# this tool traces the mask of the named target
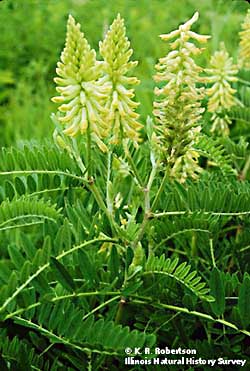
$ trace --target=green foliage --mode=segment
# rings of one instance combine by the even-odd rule
[[[248,307],[249,309],[250,288],[250,280],[248,275],[246,274],[245,273],[243,282],[240,288],[239,295],[238,304],[238,308],[241,320],[244,327],[245,328],[247,328],[249,326],[250,320],[249,312]]]
[[[190,272],[191,266],[184,262],[178,265],[179,259],[175,258],[174,260],[166,259],[164,255],[161,255],[161,257],[156,257],[150,256],[146,264],[145,271],[148,274],[156,274],[165,275],[174,279],[180,283],[186,286],[186,288],[193,292],[197,296],[208,301],[213,301],[214,298],[206,295],[210,290],[204,286],[207,285],[203,282],[199,282],[201,281],[201,277],[197,277],[197,272],[194,271]]]
[[[231,108],[231,109],[228,113],[228,115],[231,119],[243,122],[249,124],[250,120],[250,107],[233,107],[235,108]]]
[[[196,64],[206,68],[212,51],[223,37],[229,51],[237,55],[237,35],[247,4],[233,2],[230,6],[225,2],[205,1],[166,1],[167,12],[163,11],[162,1],[133,0],[110,2],[99,0],[88,1],[38,2],[5,0],[0,3],[0,28],[3,47],[0,51],[0,100],[1,140],[4,145],[0,155],[0,370],[33,371],[119,370],[124,368],[125,348],[161,347],[195,349],[201,358],[214,358],[214,353],[229,359],[249,359],[250,319],[249,315],[250,281],[250,190],[249,109],[250,105],[249,70],[239,70],[238,81],[234,83],[238,105],[224,112],[232,121],[229,137],[215,137],[210,134],[211,122],[205,97],[200,103],[202,120],[197,123],[203,129],[196,143],[193,136],[188,137],[189,148],[201,171],[196,180],[190,180],[184,166],[184,176],[171,179],[167,171],[168,160],[160,158],[155,139],[155,127],[152,116],[154,63],[167,51],[156,35],[169,32],[191,17],[191,10],[200,10],[200,20],[194,27],[195,34],[212,34],[212,40]],[[50,99],[54,94],[52,78],[65,33],[65,24],[69,11],[82,25],[93,55],[118,11],[124,18],[135,59],[139,61],[135,78],[123,76],[135,63],[129,59],[131,53],[121,18],[117,18],[114,29],[101,45],[104,62],[97,51],[97,69],[107,62],[104,80],[114,78],[120,65],[119,78],[124,85],[123,105],[119,109],[124,126],[118,126],[121,131],[127,126],[123,108],[127,103],[127,114],[140,122],[137,127],[139,142],[103,139],[108,153],[101,152],[95,142],[82,137],[80,133],[77,138],[66,137],[56,118],[52,117],[57,131],[54,137],[55,145],[51,140],[53,126],[49,119],[52,110]],[[180,154],[188,143],[175,137],[175,115],[171,119],[171,134]],[[112,127],[118,96],[108,102],[112,110],[106,109]],[[190,135],[190,113],[180,121],[180,135],[185,122],[185,134]],[[125,57],[120,49],[113,55],[112,44],[120,45],[116,27],[122,35]],[[126,88],[127,84],[136,82],[138,77],[142,82],[135,90],[135,103],[131,100],[133,92]],[[200,83],[192,82],[191,91],[205,87],[201,77]],[[134,370],[150,370],[153,366],[137,365]],[[18,33],[15,25],[22,24],[25,14],[25,27]],[[139,102],[140,121],[134,110]],[[171,81],[175,87],[178,67]],[[118,137],[127,138],[126,133],[114,133]],[[81,73],[88,71],[82,64]],[[133,355],[141,360],[143,355]],[[177,106],[180,115],[184,111]]]
[[[13,228],[23,227],[42,222],[45,220],[56,222],[59,217],[59,213],[55,208],[55,206],[51,206],[49,202],[45,202],[44,200],[39,200],[35,198],[31,199],[27,199],[24,197],[21,198],[12,200],[13,201],[3,201],[0,206],[0,230],[5,230]]]
[[[217,316],[222,316],[225,310],[225,290],[223,276],[221,272],[215,267],[214,267],[211,273],[210,281],[211,293],[214,296],[215,300],[211,305],[213,313]]]

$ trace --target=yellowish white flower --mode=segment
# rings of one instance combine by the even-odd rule
[[[126,76],[137,64],[137,61],[129,61],[133,51],[130,47],[130,43],[126,35],[126,30],[124,24],[124,20],[118,15],[106,35],[104,40],[100,44],[100,53],[103,58],[103,69],[105,73],[105,79],[111,84],[112,88],[110,92],[110,96],[106,106],[109,112],[106,120],[111,130],[111,143],[119,143],[124,138],[129,138],[135,143],[139,142],[139,130],[141,129],[142,125],[137,121],[139,116],[135,111],[138,105],[138,103],[133,100],[135,90],[127,87],[140,83],[136,77]]]
[[[243,31],[239,32],[240,40],[239,59],[239,64],[240,68],[244,67],[242,68],[250,69],[250,10],[249,8],[243,23],[242,24],[242,30]]]
[[[97,144],[101,150],[105,151],[106,147],[102,140],[108,135],[109,128],[104,118],[106,114],[105,104],[106,98],[111,88],[111,84],[103,79],[100,65],[96,60],[96,53],[90,46],[80,29],[80,25],[75,22],[74,18],[70,15],[68,19],[67,30],[66,43],[56,70],[58,77],[54,79],[57,85],[56,89],[60,94],[59,96],[52,98],[53,102],[61,104],[58,109],[60,112],[58,119],[65,128],[63,131],[65,135],[73,137],[79,134],[85,134],[89,133],[92,138]]]
[[[238,67],[234,64],[232,59],[229,55],[223,43],[221,43],[220,50],[215,52],[210,61],[210,68],[206,69],[206,71],[209,76],[205,78],[205,81],[212,84],[212,86],[206,90],[206,93],[209,98],[208,103],[208,111],[213,113],[212,118],[213,124],[211,130],[213,132],[218,132],[223,135],[229,135],[229,128],[228,126],[231,122],[229,118],[223,111],[229,109],[236,104],[236,100],[234,96],[236,90],[232,88],[231,84],[237,80]]]
[[[198,139],[201,128],[199,125],[201,115],[204,110],[201,106],[201,100],[204,95],[204,90],[196,86],[201,80],[200,74],[203,70],[195,62],[193,57],[201,53],[203,49],[198,47],[193,43],[206,43],[210,36],[200,35],[190,30],[193,24],[197,20],[199,15],[197,11],[193,17],[184,24],[180,25],[178,29],[167,34],[160,35],[161,39],[165,41],[173,40],[170,44],[170,51],[165,58],[160,58],[159,63],[156,65],[157,73],[154,80],[162,86],[155,88],[155,94],[158,98],[154,105],[154,110],[153,112],[157,122],[155,128],[158,145],[170,177],[177,179],[183,183],[188,176],[195,177],[200,173],[201,169],[198,164],[198,153],[194,148],[194,144]]]

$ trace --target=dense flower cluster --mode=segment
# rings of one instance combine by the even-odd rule
[[[208,111],[213,113],[212,118],[213,125],[212,126],[211,131],[214,132],[216,131],[223,135],[229,135],[229,130],[228,126],[231,122],[228,116],[222,112],[227,109],[229,109],[237,103],[234,96],[236,90],[232,88],[231,83],[237,81],[236,73],[238,73],[238,69],[237,65],[233,64],[233,60],[229,55],[223,43],[221,43],[220,50],[215,52],[210,61],[210,68],[206,69],[206,71],[210,76],[206,77],[205,81],[212,84],[212,86],[206,90],[206,92],[209,98],[208,103]]]
[[[100,65],[96,60],[96,52],[91,48],[80,29],[80,24],[77,24],[71,14],[68,18],[66,44],[61,56],[61,62],[58,62],[56,71],[58,76],[54,79],[57,85],[56,89],[61,95],[51,99],[55,102],[63,104],[58,108],[61,113],[58,119],[65,127],[64,134],[73,137],[80,133],[83,134],[89,132],[93,140],[97,143],[101,150],[105,151],[106,147],[102,140],[108,135],[109,127],[105,119],[107,112],[105,108],[105,101],[111,87],[102,77]]]
[[[108,125],[111,129],[111,143],[117,143],[124,137],[130,138],[133,142],[137,143],[139,140],[139,131],[142,126],[137,120],[139,116],[135,111],[136,107],[140,104],[132,100],[134,96],[134,89],[128,89],[126,86],[138,84],[139,80],[135,77],[127,77],[126,75],[131,69],[137,65],[137,61],[129,61],[133,51],[130,47],[130,43],[126,35],[126,30],[124,24],[124,20],[118,15],[106,35],[104,41],[100,43],[100,53],[103,58],[103,69],[107,80],[112,86],[107,106],[109,113],[106,119]]]
[[[66,45],[61,55],[61,60],[57,65],[56,71],[58,76],[54,79],[57,85],[56,90],[61,94],[51,99],[57,103],[61,103],[58,109],[60,113],[58,119],[64,126],[63,134],[73,137],[79,134],[89,134],[102,151],[107,151],[104,138],[110,138],[110,143],[118,144],[122,138],[129,138],[135,143],[139,142],[139,131],[142,126],[137,120],[139,116],[135,111],[138,105],[133,99],[135,90],[126,88],[127,86],[136,84],[140,81],[135,77],[125,76],[138,62],[129,60],[133,52],[130,48],[130,43],[127,38],[123,19],[118,15],[111,26],[103,42],[100,42],[100,53],[103,58],[102,62],[96,61],[96,52],[91,48],[80,29],[80,25],[76,23],[73,17],[69,16],[67,27]]]
[[[203,109],[200,104],[204,94],[203,88],[197,88],[197,83],[201,81],[200,72],[203,70],[194,61],[193,57],[201,53],[203,49],[197,47],[191,40],[192,39],[199,43],[206,43],[209,36],[200,35],[190,30],[193,23],[197,21],[199,14],[196,12],[192,18],[182,25],[176,30],[160,36],[162,40],[167,41],[174,39],[170,44],[171,51],[165,57],[160,59],[158,64],[156,65],[157,73],[155,77],[155,81],[161,84],[161,88],[155,87],[155,93],[158,98],[154,105],[154,113],[157,123],[155,128],[158,146],[167,165],[167,169],[169,176],[183,182],[189,176],[196,177],[201,170],[198,164],[199,153],[194,149],[194,144],[199,137],[200,128],[199,123]]]
[[[240,41],[239,60],[239,66],[248,69],[250,69],[250,10],[249,8],[242,26],[242,30],[243,31],[239,32],[240,37]]]

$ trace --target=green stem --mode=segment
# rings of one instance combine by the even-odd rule
[[[103,308],[110,303],[117,300],[121,296],[117,295],[119,296],[116,296],[108,300],[96,307],[85,315],[82,319],[82,321],[89,317],[91,315]]]
[[[100,209],[106,214],[109,219],[110,216],[108,210],[103,200],[103,198],[99,191],[99,190],[96,186],[93,180],[90,180],[87,186],[89,190],[90,190],[94,197]]]
[[[145,213],[144,216],[144,218],[136,237],[132,246],[134,249],[138,246],[137,245],[142,238],[145,232],[146,227],[148,222],[149,216],[149,214]]]
[[[71,153],[73,153],[73,155],[82,173],[82,175],[86,175],[85,174],[87,170],[84,164],[80,155],[79,149],[78,146],[76,139],[73,139],[72,142],[73,146],[71,146]]]
[[[250,82],[246,80],[239,78],[238,77],[237,81],[245,85],[250,86]]]
[[[247,174],[249,170],[250,164],[250,156],[248,157],[242,172],[242,178],[245,179]]]
[[[250,249],[250,245],[249,245],[245,247],[240,249],[239,252],[243,252],[249,249]]]
[[[195,212],[187,211],[170,211],[168,212],[164,211],[166,212],[156,213],[152,213],[151,216],[153,218],[158,218],[168,216],[172,216],[185,215],[190,215],[195,214]],[[250,209],[249,211],[235,212],[218,212],[206,211],[202,211],[202,214],[206,215],[223,216],[234,216],[249,215],[250,213]]]
[[[69,173],[65,171],[49,170],[14,170],[12,171],[0,172],[0,176],[13,175],[20,175],[39,174],[46,174],[63,175],[71,178],[76,179],[86,184],[86,179],[81,176],[78,176],[74,174]]]
[[[87,134],[87,163],[88,179],[90,179],[92,175],[92,174],[91,153],[91,133],[90,126],[88,123]]]
[[[123,297],[122,297],[119,302],[118,306],[118,310],[117,310],[115,318],[115,323],[118,324],[122,323],[122,320],[123,316],[126,303],[126,299]]]
[[[246,330],[240,329],[237,326],[230,322],[226,321],[222,319],[217,319],[213,317],[210,315],[196,311],[190,311],[189,309],[172,305],[171,305],[160,303],[155,304],[151,303],[146,302],[148,301],[142,300],[133,300],[134,303],[141,304],[143,305],[148,304],[156,308],[168,309],[173,311],[191,315],[199,317],[203,319],[218,323],[233,329],[244,334],[245,335],[250,337],[250,332]]]
[[[250,337],[250,332],[239,328],[234,324],[223,319],[219,319],[215,318],[208,314],[196,311],[191,311],[184,307],[180,307],[172,305],[161,303],[158,302],[154,304],[151,297],[147,297],[134,294],[131,294],[130,297],[133,298],[132,302],[136,304],[147,305],[154,306],[152,307],[157,308],[168,309],[177,312],[199,317],[203,319],[218,323],[233,329],[246,335]],[[116,296],[117,299],[121,293],[120,291],[114,292],[96,291],[94,292],[76,293],[54,298],[53,297],[52,301],[56,301],[74,297],[96,295],[105,295]],[[24,309],[20,309],[19,311],[8,314],[4,319],[5,320],[9,318],[15,317],[17,313],[21,313],[25,311],[40,305],[42,303],[38,302]]]
[[[18,323],[18,324],[27,328],[31,328],[36,330],[48,338],[52,341],[56,343],[63,344],[72,348],[78,351],[86,352],[88,355],[90,351],[94,353],[100,354],[113,355],[120,355],[116,352],[111,352],[104,350],[93,349],[78,345],[76,342],[71,342],[70,340],[66,339],[63,337],[55,334],[51,331],[45,328],[40,325],[38,325],[30,320],[15,316],[14,321]]]
[[[91,192],[93,194],[96,201],[101,210],[105,213],[108,219],[112,230],[115,235],[120,237],[123,238],[123,237],[119,229],[119,227],[116,223],[113,217],[113,216],[109,211],[103,200],[103,198],[99,191],[99,190],[95,185],[93,179],[91,182],[91,179],[87,187]]]
[[[113,202],[110,194],[111,178],[111,167],[112,151],[110,151],[108,152],[107,165],[107,176],[106,193],[106,202],[108,211],[111,216],[113,215]]]
[[[156,208],[161,195],[165,187],[168,177],[168,172],[166,171],[164,175],[163,179],[157,193],[152,205],[151,211],[152,211],[153,213]]]
[[[18,287],[16,289],[4,302],[0,308],[0,313],[5,310],[6,307],[14,300],[16,296],[20,293],[37,277],[45,270],[50,267],[50,263],[46,263],[37,270],[37,271],[27,278],[28,279],[24,282]],[[102,242],[108,242],[117,243],[117,241],[113,239],[107,238],[97,238],[85,242],[79,245],[74,246],[70,249],[62,252],[60,255],[56,256],[56,259],[59,260],[72,253],[80,249],[95,243]]]
[[[126,144],[125,143],[124,148],[125,154],[129,164],[135,177],[135,178],[140,186],[143,187],[144,187],[144,185],[139,173],[137,169],[133,159],[128,148]]]
[[[210,234],[211,232],[209,230],[197,228],[189,228],[181,230],[173,233],[166,238],[162,240],[161,241],[161,242],[156,245],[155,250],[156,250],[163,245],[168,241],[175,237],[180,235],[183,234],[191,232],[198,232]]]
[[[114,296],[118,298],[120,297],[121,293],[118,291],[112,291],[114,292],[108,291],[95,291],[91,292],[82,292],[74,293],[60,296],[56,296],[50,300],[54,303],[61,300],[63,300],[72,299],[77,298],[93,296]],[[41,305],[43,303],[39,302],[35,302],[37,303],[32,304],[25,308],[21,308],[13,312],[6,315],[3,320],[4,321],[11,318],[16,315],[22,314],[24,312],[28,311]]]
[[[210,250],[212,262],[214,268],[216,268],[216,264],[215,259],[213,245],[213,240],[211,239],[209,239]]]
[[[149,220],[151,215],[150,202],[150,191],[155,177],[157,172],[158,166],[158,162],[152,166],[152,168],[148,181],[146,188],[142,189],[144,190],[144,204],[145,209],[143,221],[140,227],[134,242],[133,244],[133,248],[137,248],[136,247],[138,243],[142,238],[144,234]]]

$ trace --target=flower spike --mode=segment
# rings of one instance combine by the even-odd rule
[[[225,114],[223,112],[224,110],[229,109],[236,104],[236,100],[234,96],[236,90],[232,88],[231,83],[237,81],[238,66],[233,64],[233,60],[229,55],[225,47],[224,43],[221,43],[220,50],[215,52],[210,61],[210,68],[205,70],[210,76],[206,77],[205,81],[212,84],[212,86],[206,90],[206,93],[209,98],[208,103],[208,111],[213,113],[212,118],[213,124],[211,130],[213,132],[217,132],[225,136],[229,134],[229,128],[228,126],[231,122],[230,118]]]
[[[239,67],[242,68],[250,69],[250,9],[248,9],[246,16],[242,25],[242,30],[243,31],[239,32],[240,38],[239,62]]]
[[[197,177],[201,170],[198,164],[199,153],[194,149],[194,144],[199,138],[199,133],[201,129],[199,125],[201,115],[204,110],[201,106],[201,100],[204,96],[204,92],[202,88],[197,88],[197,83],[202,81],[200,75],[202,68],[195,64],[193,56],[201,53],[203,49],[196,46],[191,40],[192,39],[198,43],[206,43],[210,36],[200,35],[190,30],[193,23],[197,21],[199,15],[197,11],[191,19],[174,31],[160,36],[164,41],[168,41],[173,40],[170,44],[171,51],[165,57],[161,58],[156,66],[157,73],[154,78],[156,82],[161,84],[161,87],[155,87],[155,94],[157,99],[154,103],[154,109],[153,113],[156,119],[157,124],[155,128],[157,146],[164,162],[166,163],[166,170],[171,178],[177,179],[181,182],[184,182],[188,176]]]
[[[58,86],[56,89],[61,95],[51,99],[53,102],[61,104],[58,109],[60,113],[58,119],[65,128],[63,132],[68,136],[74,137],[80,134],[85,134],[89,130],[92,138],[97,144],[101,150],[105,151],[106,147],[102,140],[107,136],[108,131],[108,127],[104,119],[106,112],[103,101],[104,102],[111,87],[110,84],[102,80],[100,66],[96,60],[96,53],[90,46],[80,29],[80,24],[75,22],[73,17],[69,15],[67,26],[67,34],[65,47],[61,55],[61,61],[58,62],[56,72],[58,76],[54,80]]]
[[[127,87],[140,83],[136,77],[130,77],[126,76],[131,69],[137,65],[137,61],[129,61],[133,51],[130,47],[130,43],[126,35],[126,29],[124,25],[124,21],[119,14],[113,22],[104,39],[100,44],[100,53],[103,58],[103,68],[107,81],[111,83],[112,87],[111,93],[107,103],[107,108],[109,113],[106,119],[111,129],[111,143],[117,144],[124,138],[130,138],[135,144],[140,141],[139,132],[142,126],[138,121],[139,114],[134,111],[140,103],[133,102],[134,90]]]

